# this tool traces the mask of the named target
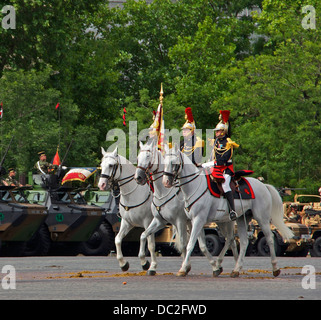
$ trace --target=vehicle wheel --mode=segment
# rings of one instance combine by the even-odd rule
[[[44,256],[48,254],[51,244],[50,234],[46,225],[42,224],[39,229],[26,244],[26,247],[24,253],[25,256]]]
[[[321,237],[318,237],[315,241],[311,250],[310,251],[311,256],[314,257],[321,257]]]
[[[107,223],[104,222],[99,226],[98,230],[94,232],[88,241],[84,242],[81,243],[80,247],[80,251],[82,254],[90,256],[95,255],[108,255],[113,248],[114,246],[114,234],[111,226]]]
[[[265,237],[264,235],[263,237],[259,239],[257,246],[258,255],[261,256],[270,256],[270,250]],[[277,243],[277,240],[275,236],[274,237],[274,244],[275,252],[276,256],[281,256],[282,254],[282,250],[281,246]]]
[[[26,242],[22,241],[7,241],[9,242],[4,242],[2,248],[1,252],[1,256],[16,257],[20,257],[24,255],[24,253],[26,246]]]
[[[218,236],[213,234],[206,234],[205,238],[206,240],[206,245],[208,250],[211,254],[213,256],[218,256],[222,249],[222,245],[220,241]]]

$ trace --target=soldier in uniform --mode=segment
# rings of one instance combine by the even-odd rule
[[[222,188],[225,196],[229,204],[230,208],[230,218],[233,222],[237,217],[235,210],[234,198],[233,193],[230,187],[231,178],[234,174],[234,170],[232,158],[234,149],[240,146],[230,139],[230,133],[231,131],[229,123],[229,117],[230,113],[228,110],[224,110],[220,112],[220,121],[214,130],[216,139],[215,137],[213,152],[212,154],[214,162],[214,167],[211,168],[211,173],[213,177],[217,182],[221,182]]]
[[[48,162],[47,161],[46,155],[44,151],[40,151],[42,152],[38,152],[39,158],[39,159],[34,166],[37,171],[38,174],[48,174],[51,170],[55,170],[59,167],[56,165],[54,165]]]
[[[289,207],[286,213],[286,219],[291,222],[300,222],[301,218],[301,217],[298,212],[298,204],[296,203],[292,203]]]
[[[181,141],[180,146],[180,150],[189,157],[192,162],[197,166],[200,166],[202,161],[203,149],[204,145],[204,141],[195,135],[195,131],[196,127],[191,108],[187,107],[185,110],[185,119],[186,121],[182,128],[182,132],[183,134],[184,140]]]
[[[319,225],[321,222],[320,216],[317,214],[313,215],[309,215],[306,211],[307,210],[312,210],[313,208],[312,206],[306,205],[305,207],[304,205],[303,211],[302,220],[301,218],[302,223],[306,225],[308,227],[310,227],[314,225]]]
[[[6,185],[11,186],[22,186],[22,185],[19,181],[15,179],[16,171],[15,172],[14,168],[9,168],[8,171],[8,176],[5,180]]]

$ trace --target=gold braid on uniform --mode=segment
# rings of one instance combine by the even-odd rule
[[[221,156],[227,152],[231,149],[231,158],[233,154],[233,151],[234,147],[237,148],[240,146],[229,138],[227,138],[227,142],[225,148],[219,149],[215,144],[214,147],[214,152],[220,154]]]
[[[204,141],[197,137],[196,140],[197,138],[197,140],[194,146],[192,147],[188,146],[187,147],[185,143],[184,146],[182,150],[182,152],[188,156],[192,155],[194,152],[196,148],[200,148],[204,147]]]

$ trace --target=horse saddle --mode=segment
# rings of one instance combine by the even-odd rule
[[[255,171],[249,170],[243,170],[235,172],[235,173],[231,180],[230,186],[234,196],[234,199],[243,199],[241,200],[255,199],[255,195],[253,190],[248,180],[244,176],[252,174]],[[219,197],[224,194],[221,184],[217,182],[211,178],[210,172],[207,171],[206,177],[207,179],[208,188],[211,194],[215,197]]]

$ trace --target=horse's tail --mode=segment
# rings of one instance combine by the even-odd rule
[[[284,222],[283,217],[283,205],[282,200],[278,192],[274,186],[267,184],[265,184],[271,195],[272,199],[272,223],[278,230],[281,234],[283,238],[287,240],[293,237],[294,235],[292,231],[288,228]]]

